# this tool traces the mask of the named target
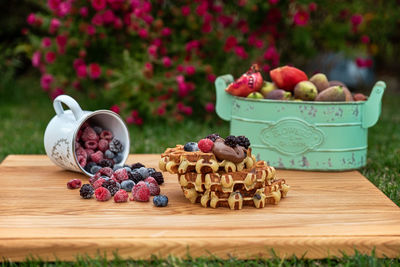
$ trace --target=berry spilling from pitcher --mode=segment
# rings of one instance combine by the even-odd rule
[[[366,101],[368,97],[360,93],[352,94],[345,84],[339,81],[329,81],[326,75],[322,73],[315,74],[310,78],[300,69],[290,66],[285,66],[273,69],[269,73],[272,81],[264,81],[257,64],[253,64],[249,70],[236,80],[228,85],[225,91],[232,95],[252,99],[288,100],[303,101],[343,102],[358,101]]]

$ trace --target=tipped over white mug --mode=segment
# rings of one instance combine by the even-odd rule
[[[112,132],[114,137],[121,141],[123,148],[122,154],[123,158],[120,164],[125,162],[129,154],[130,142],[129,133],[126,125],[119,115],[109,110],[83,111],[79,105],[72,97],[65,95],[60,95],[54,100],[53,104],[56,115],[51,120],[47,126],[44,136],[44,144],[47,155],[55,164],[65,169],[74,171],[81,172],[88,176],[92,176],[92,174],[86,171],[78,162],[77,156],[75,152],[75,141],[79,130],[84,123],[88,121],[90,125],[101,127]],[[62,104],[65,104],[70,110],[64,110]]]

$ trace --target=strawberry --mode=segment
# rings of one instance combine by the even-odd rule
[[[282,67],[276,68],[270,71],[270,75],[272,80],[277,86],[278,88],[283,89],[287,91],[293,91],[295,86],[300,82],[303,81],[307,81],[308,79],[307,75],[302,71],[294,67],[288,66],[284,66]]]
[[[230,94],[237,96],[245,97],[250,94],[250,93],[255,92],[260,90],[263,84],[263,78],[260,72],[259,68],[257,64],[253,64],[249,70],[234,82],[228,85],[228,87],[224,90]]]

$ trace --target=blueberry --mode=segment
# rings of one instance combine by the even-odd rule
[[[186,151],[190,152],[195,151],[199,151],[198,144],[195,142],[189,142],[185,144],[184,149]]]
[[[153,200],[153,204],[157,207],[164,207],[168,205],[168,197],[165,195],[156,195],[158,196],[154,196]]]
[[[114,165],[113,170],[114,172],[119,169],[123,168],[123,166],[119,165]]]
[[[125,167],[124,165],[124,169],[125,168],[127,172],[131,172],[132,171],[130,167]]]
[[[100,133],[104,130],[100,127],[98,126],[94,126],[96,127],[93,127],[93,129],[96,133],[96,134],[100,135]]]
[[[118,153],[118,155],[117,153],[113,159],[115,163],[119,163],[122,162],[123,158],[123,157],[122,153]]]
[[[91,168],[94,166],[96,166],[96,163],[94,162],[89,162],[85,167],[84,169],[88,172],[92,173],[93,174],[91,171]]]
[[[142,176],[143,179],[147,179],[145,178],[149,177],[148,169],[144,167],[140,167],[142,168],[136,169],[138,173]]]
[[[109,159],[113,159],[115,156],[115,155],[112,151],[108,150],[106,150],[104,154],[105,158]]]
[[[148,175],[151,176],[157,171],[153,168],[147,168]]]
[[[92,167],[91,166],[90,173],[93,174],[94,174],[98,172],[102,167],[95,165]]]
[[[131,192],[133,187],[135,186],[135,183],[131,180],[124,180],[126,181],[122,181],[121,186],[121,188],[128,192]]]

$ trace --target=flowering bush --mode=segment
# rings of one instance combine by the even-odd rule
[[[339,51],[361,51],[362,57],[353,58],[360,68],[372,67],[372,56],[378,55],[379,48],[390,33],[396,32],[398,8],[397,3],[388,1],[384,7],[373,1],[334,2],[288,1],[279,0],[259,1],[252,0],[226,1],[197,0],[193,1],[101,0],[49,0],[44,3],[49,13],[31,13],[27,18],[28,28],[24,29],[33,48],[32,65],[41,71],[40,85],[53,98],[65,92],[72,94],[79,91],[93,98],[100,97],[112,104],[112,110],[122,115],[129,124],[142,124],[147,118],[156,117],[172,120],[182,120],[185,116],[210,117],[214,112],[215,93],[213,83],[217,75],[228,73],[240,74],[256,61],[261,67],[266,78],[269,70],[281,64],[292,63],[299,65],[321,50]]]

